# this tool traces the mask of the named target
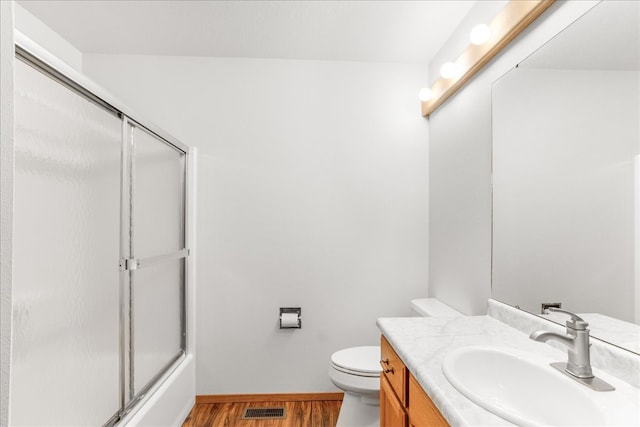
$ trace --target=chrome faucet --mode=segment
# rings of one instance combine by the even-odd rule
[[[549,307],[548,310],[552,312],[560,312],[571,316],[571,320],[566,321],[566,335],[544,331],[536,331],[531,334],[530,338],[536,341],[545,342],[549,340],[557,340],[568,348],[568,360],[566,370],[568,373],[578,378],[593,378],[593,375],[590,363],[590,348],[588,323],[574,313],[557,308]]]
[[[590,362],[590,338],[588,326],[590,325],[577,315],[571,312],[557,308],[549,307],[547,311],[564,313],[568,315],[572,318],[566,322],[566,335],[548,331],[536,331],[530,334],[530,338],[536,341],[545,342],[549,340],[554,340],[559,342],[568,348],[568,359],[567,363],[558,362],[549,364],[553,367],[567,374],[582,383],[598,391],[609,391],[615,389],[607,383],[599,379],[594,377]]]

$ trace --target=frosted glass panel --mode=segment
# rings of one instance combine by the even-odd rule
[[[181,259],[163,263],[149,268],[133,271],[132,279],[133,366],[134,390],[136,394],[170,363],[177,356],[181,349],[182,337],[181,337],[183,265],[184,261]]]
[[[134,205],[134,227],[133,232],[134,240],[134,257],[141,258],[175,252],[183,248],[184,163],[186,158],[183,153],[179,152],[153,136],[137,128],[133,137],[135,142]]]
[[[142,129],[135,129],[133,137],[134,144],[133,237],[133,255],[140,259],[174,253],[184,248],[184,227],[183,220],[185,155]],[[132,272],[132,316],[133,386],[136,394],[170,363],[180,353],[182,341],[182,293],[184,281],[183,259],[173,259],[159,264]]]
[[[16,61],[16,124],[14,246],[14,322],[11,382],[11,425],[102,425],[117,412],[119,405],[119,301],[118,285],[121,127],[119,119],[62,85],[20,61]]]

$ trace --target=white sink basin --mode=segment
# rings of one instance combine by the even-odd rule
[[[599,425],[622,426],[640,426],[640,391],[626,383],[594,369],[594,374],[614,386],[617,390],[606,392],[596,392],[549,366],[550,362],[564,361],[562,357],[555,360],[504,347],[475,346],[457,349],[448,354],[444,360],[442,366],[445,377],[463,395],[489,411],[515,424],[522,426],[571,426],[592,426]]]

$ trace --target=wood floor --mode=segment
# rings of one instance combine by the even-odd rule
[[[332,400],[320,401],[270,402],[213,403],[197,403],[181,427],[335,427],[341,404],[341,401]],[[244,410],[250,407],[285,407],[287,411],[287,419],[246,420],[240,419]]]

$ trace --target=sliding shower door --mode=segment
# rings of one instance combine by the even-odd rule
[[[131,257],[137,260],[136,268],[130,272],[131,328],[131,380],[130,389],[133,397],[139,394],[152,383],[155,377],[182,354],[184,347],[184,286],[185,268],[184,261],[186,256],[184,231],[185,179],[185,154],[134,123],[127,122],[126,131],[129,141],[131,164],[131,195],[130,214],[131,222],[130,245]]]
[[[185,245],[186,147],[162,137],[28,53],[18,50],[15,77],[16,133],[14,241],[13,321],[10,424],[17,426],[111,426],[130,413],[168,371],[184,358],[186,343],[185,300],[186,262],[189,252]]]
[[[16,61],[15,84],[15,167],[13,317],[11,403],[11,425],[102,425],[119,411],[119,314],[120,310],[118,280],[120,212],[121,120],[116,114],[99,106],[22,61]]]

